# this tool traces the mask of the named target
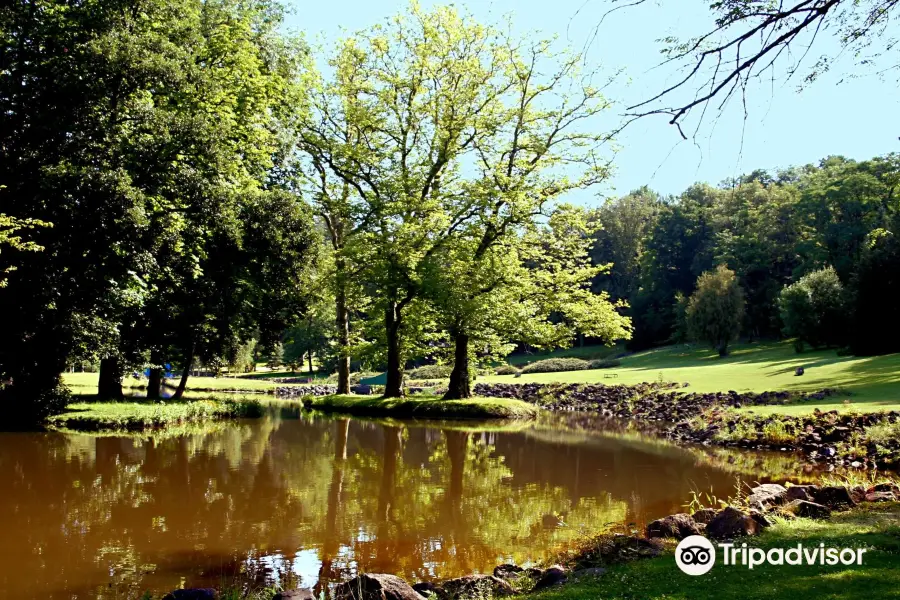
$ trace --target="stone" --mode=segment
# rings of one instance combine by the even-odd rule
[[[708,508],[704,508],[695,512],[692,516],[693,520],[698,524],[707,524],[714,518],[717,513],[716,509]]]
[[[566,582],[568,578],[568,571],[559,565],[555,565],[545,569],[535,585],[533,591],[543,590]]]
[[[682,513],[678,513],[654,521],[648,524],[646,528],[646,534],[648,538],[674,538],[680,540],[691,535],[695,535],[699,534],[699,530],[693,518],[689,515]]]
[[[440,596],[445,599],[452,600],[474,597],[494,597],[514,595],[516,592],[508,582],[492,575],[471,575],[444,582],[441,586]]]
[[[307,588],[302,588],[293,590],[278,592],[273,598],[273,600],[317,600],[312,590]]]
[[[857,485],[849,488],[850,495],[854,502],[858,503],[866,501],[866,496],[868,492],[864,486],[861,485]]]
[[[183,589],[175,590],[163,597],[163,600],[217,600],[218,596],[218,592],[214,589],[210,588],[195,588],[191,589]]]
[[[817,487],[812,485],[798,485],[794,486],[788,487],[783,500],[787,503],[797,500],[813,501],[813,494]]]
[[[900,496],[900,486],[892,482],[883,483],[877,484],[873,486],[866,490],[868,492],[890,492],[897,496]]]
[[[786,488],[778,484],[769,483],[760,485],[752,488],[750,494],[746,500],[748,506],[762,510],[766,510],[783,503],[787,490]]]
[[[823,505],[833,510],[844,510],[854,507],[856,503],[847,487],[841,486],[828,486],[817,489],[813,494],[815,503]]]
[[[814,519],[828,519],[831,515],[831,510],[826,506],[816,503],[797,499],[782,507],[783,511],[798,517],[802,517]]]
[[[422,600],[422,596],[401,578],[387,574],[362,574],[338,586],[335,590],[335,599],[340,600]]]
[[[892,502],[896,500],[896,496],[892,492],[874,491],[866,494],[865,499],[868,502]]]
[[[493,573],[494,576],[504,580],[524,573],[525,569],[513,564],[505,563],[507,564],[501,564],[494,568]]]
[[[752,508],[749,512],[750,516],[755,520],[760,527],[765,528],[770,527],[772,523],[769,521],[763,513]]]
[[[721,510],[707,525],[706,532],[708,536],[714,539],[730,539],[742,536],[753,536],[759,533],[761,526],[749,515],[733,507],[729,506]]]
[[[421,595],[427,598],[428,596],[433,594],[440,596],[441,588],[433,582],[420,582],[413,585],[412,588]]]
[[[795,376],[800,376],[804,375],[805,371],[803,367],[797,367],[795,370]]]

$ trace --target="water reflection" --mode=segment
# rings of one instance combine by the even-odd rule
[[[396,573],[411,580],[443,578],[490,569],[500,561],[535,562],[579,534],[632,523],[634,527],[679,509],[695,488],[725,497],[732,493],[736,474],[751,468],[750,480],[766,480],[759,468],[774,468],[778,479],[799,475],[793,459],[783,456],[769,465],[769,457],[733,459],[734,455],[679,449],[628,429],[610,432],[608,423],[555,421],[514,427],[404,424],[317,417],[286,407],[263,419],[146,438],[53,433],[0,433],[0,598],[136,598],[146,590],[157,593],[181,586],[217,586],[249,577],[315,587],[317,593],[359,571]]]

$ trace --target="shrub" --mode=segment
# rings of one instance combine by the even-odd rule
[[[409,371],[407,373],[408,378],[412,380],[448,379],[454,366],[450,365],[426,365]]]
[[[621,361],[617,359],[597,359],[589,362],[588,369],[600,369],[616,367],[621,365]]]
[[[527,365],[521,369],[521,374],[535,373],[558,372],[584,370],[590,368],[590,362],[579,358],[552,358],[534,362]]]
[[[782,289],[778,302],[785,335],[796,337],[795,349],[799,352],[803,350],[803,344],[807,343],[813,347],[837,345],[843,342],[846,325],[846,304],[844,290],[836,271],[831,267],[808,273],[797,282]]]
[[[493,372],[497,375],[515,375],[519,374],[520,370],[516,367],[508,364],[504,364],[495,368]]]

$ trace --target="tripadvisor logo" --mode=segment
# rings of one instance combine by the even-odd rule
[[[826,548],[824,543],[811,547],[805,547],[801,544],[788,548],[772,548],[767,551],[763,549],[749,547],[745,542],[738,546],[733,543],[717,544],[722,553],[722,564],[729,566],[745,566],[750,569],[764,564],[779,565],[861,565],[866,548]],[[675,554],[676,564],[686,574],[694,576],[706,574],[716,564],[716,547],[704,536],[693,535],[686,538],[678,544]]]

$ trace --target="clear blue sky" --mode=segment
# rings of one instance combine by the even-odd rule
[[[754,89],[748,119],[744,124],[742,109],[734,102],[714,124],[712,118],[696,140],[684,142],[663,117],[645,119],[627,129],[618,139],[621,148],[615,162],[616,173],[608,188],[596,190],[602,195],[621,194],[645,184],[663,193],[678,193],[695,181],[715,182],[759,168],[774,168],[811,163],[833,153],[859,159],[900,151],[900,88],[896,72],[884,80],[870,75],[838,83],[852,67],[852,60],[846,60],[799,94],[796,83]],[[604,21],[587,53],[588,62],[612,71],[624,67],[625,75],[607,91],[610,99],[624,105],[663,89],[674,73],[652,68],[661,60],[657,39],[669,35],[688,37],[710,26],[709,0],[662,0],[612,14]],[[558,35],[560,42],[581,49],[610,5],[607,0],[469,0],[452,3],[486,23],[498,23],[504,15],[511,14],[517,33],[540,31],[543,37]],[[321,34],[327,41],[368,26],[406,9],[408,0],[284,0],[294,9],[287,22],[292,29],[304,31],[310,40]],[[822,51],[835,48],[829,38],[817,48]],[[426,7],[439,2],[420,1]],[[591,198],[571,198],[584,203]]]

